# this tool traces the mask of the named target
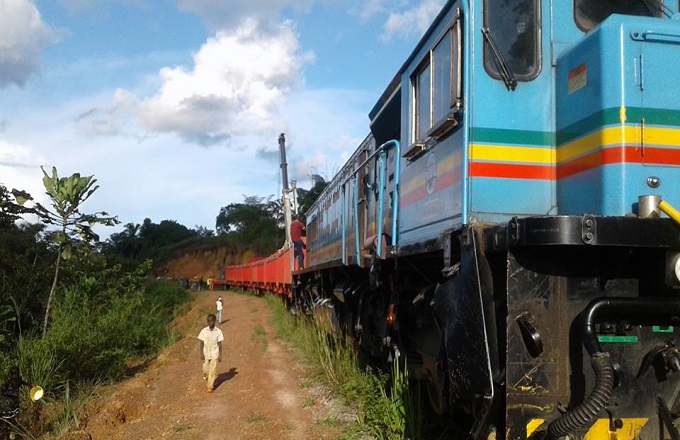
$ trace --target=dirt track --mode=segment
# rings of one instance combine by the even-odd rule
[[[274,337],[269,309],[262,298],[226,292],[196,293],[190,311],[174,324],[183,337],[133,378],[109,391],[92,407],[81,436],[72,438],[115,439],[284,439],[332,439],[341,432],[341,419],[347,419],[337,402],[333,403],[319,387],[313,386],[305,370],[299,363],[295,354]],[[225,336],[223,361],[218,366],[215,393],[207,394],[202,376],[197,337],[208,313],[214,313],[214,303],[220,293],[225,298],[222,328]]]

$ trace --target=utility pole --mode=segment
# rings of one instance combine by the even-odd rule
[[[286,244],[292,245],[290,233],[290,227],[292,219],[291,216],[291,206],[289,196],[290,191],[288,181],[288,177],[285,146],[285,136],[282,132],[278,138],[280,153],[280,163],[283,187],[282,194],[282,200],[284,216],[284,221],[286,233]]]

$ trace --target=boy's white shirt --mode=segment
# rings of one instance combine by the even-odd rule
[[[209,326],[202,329],[198,337],[198,339],[203,341],[204,343],[203,353],[206,359],[217,359],[219,356],[219,351],[218,342],[222,342],[224,339],[222,330],[215,326],[211,331]]]

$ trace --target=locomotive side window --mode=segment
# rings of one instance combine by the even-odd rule
[[[430,128],[432,119],[431,112],[431,72],[429,58],[426,63],[422,66],[416,75],[415,86],[415,139],[424,141],[427,137],[427,132]]]
[[[484,11],[484,66],[491,77],[498,79],[503,79],[507,84],[515,79],[519,80],[528,81],[536,77],[540,70],[540,8],[538,0],[486,0]]]
[[[411,77],[411,81],[413,97],[413,143],[421,145],[429,138],[438,139],[447,133],[458,124],[456,114],[461,105],[460,44],[461,35],[458,15],[455,20],[441,36],[422,62],[420,66]]]
[[[664,6],[662,0],[574,0],[574,16],[577,24],[583,31],[589,31],[612,14],[617,14],[641,16],[650,16],[659,17],[663,12]]]

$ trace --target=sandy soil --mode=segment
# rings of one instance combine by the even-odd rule
[[[331,439],[336,437],[351,416],[320,387],[315,386],[294,352],[274,337],[269,309],[262,298],[227,292],[196,293],[190,311],[174,323],[182,338],[131,379],[103,393],[88,411],[89,415],[81,432],[69,435],[73,439],[236,439]],[[225,336],[223,360],[218,366],[216,389],[208,395],[202,376],[197,337],[208,313],[214,313],[214,302],[221,293],[224,299],[223,321],[221,328]]]

